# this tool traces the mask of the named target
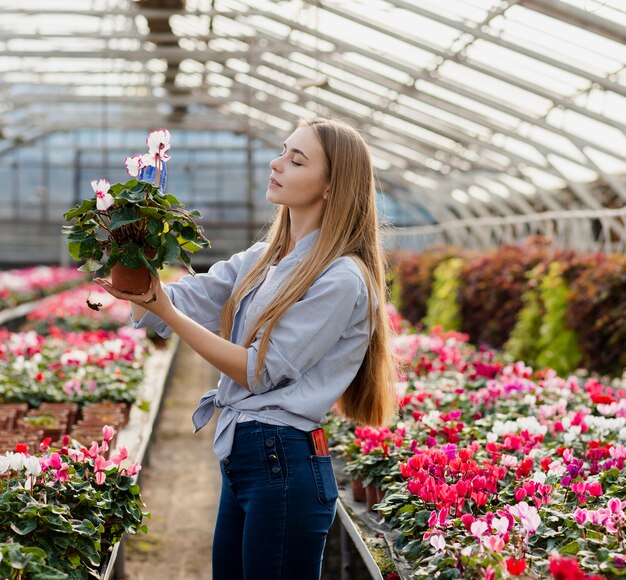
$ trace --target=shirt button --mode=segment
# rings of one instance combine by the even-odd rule
[[[271,454],[268,456],[270,461],[274,462],[278,460],[277,456],[275,454]]]
[[[266,440],[266,446],[269,447],[273,447],[274,445],[274,439],[272,438]]]
[[[225,458],[223,461],[224,466],[225,465],[229,465],[230,464],[230,460],[229,458]]]
[[[274,473],[279,473],[281,470],[280,466],[274,466],[271,471]]]

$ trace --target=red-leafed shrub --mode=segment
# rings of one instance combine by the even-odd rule
[[[579,272],[570,282],[571,301],[568,313],[570,326],[576,330],[583,355],[582,365],[590,370],[610,374],[620,374],[626,365],[626,256],[614,254],[609,256],[601,255],[595,256],[595,261]]]
[[[461,331],[470,335],[470,340],[477,344],[486,344],[499,349],[508,338],[522,306],[522,297],[528,281],[526,274],[539,263],[547,260],[549,254],[553,253],[542,239],[534,238],[523,245],[517,246],[504,246],[488,252],[466,263],[462,273],[462,285],[460,296],[462,322]]]

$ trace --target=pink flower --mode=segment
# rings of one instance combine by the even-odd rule
[[[587,520],[587,510],[586,510],[582,508],[577,508],[574,512],[574,518],[577,524],[581,525],[585,523]]]
[[[603,491],[600,482],[594,482],[592,483],[587,485],[586,491],[590,495],[595,497],[599,497],[603,495]]]
[[[493,535],[486,538],[483,538],[483,542],[486,547],[492,552],[500,552],[504,547],[504,541],[499,535]]]
[[[126,448],[122,446],[117,454],[111,458],[111,460],[114,464],[118,465],[128,457],[128,453]]]
[[[113,462],[109,460],[105,460],[103,456],[99,455],[94,459],[94,467],[96,482],[99,486],[105,481],[106,477],[105,471]]]
[[[103,441],[107,443],[111,441],[115,433],[115,431],[113,427],[106,425],[102,428],[103,437]]]
[[[131,476],[131,477],[136,475],[141,469],[141,465],[137,464],[133,464],[124,471],[126,471],[126,475]]]

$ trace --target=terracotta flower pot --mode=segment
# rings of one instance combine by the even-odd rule
[[[365,487],[366,498],[366,502],[368,511],[373,511],[373,507],[378,501],[377,495],[377,491],[376,487],[372,484]]]
[[[365,502],[366,498],[365,488],[363,487],[361,479],[357,478],[358,479],[352,480],[352,496],[354,501],[361,502]]]
[[[143,294],[148,291],[150,284],[150,271],[144,266],[135,269],[127,268],[118,262],[111,267],[111,283],[113,287],[122,292],[133,294]]]

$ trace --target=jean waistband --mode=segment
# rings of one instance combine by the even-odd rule
[[[236,426],[235,437],[256,434],[267,436],[277,434],[284,438],[299,439],[308,440],[308,433],[294,427],[282,425],[274,425],[257,421],[256,420],[237,423]]]

